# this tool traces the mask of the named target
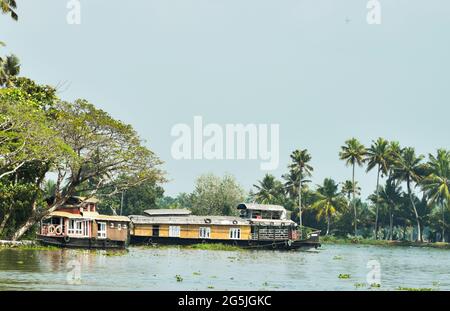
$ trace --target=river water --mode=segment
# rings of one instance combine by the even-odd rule
[[[303,251],[222,251],[200,250],[173,247],[157,248],[130,247],[127,251],[47,250],[0,249],[0,290],[333,290],[395,290],[400,287],[417,288],[430,288],[436,290],[450,290],[450,251],[428,248],[363,246],[358,245],[323,245],[319,250]],[[370,287],[367,282],[368,275],[379,280],[381,287],[377,288]],[[348,274],[350,278],[339,278],[339,274]]]

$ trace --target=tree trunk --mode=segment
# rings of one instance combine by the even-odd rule
[[[12,241],[16,241],[20,239],[37,221],[32,217],[30,217],[26,222],[26,223],[21,226],[14,234],[11,239]]]
[[[300,237],[302,237],[302,202],[301,198],[302,198],[301,194],[302,182],[302,172],[300,169],[299,188],[299,208],[299,221]]]
[[[379,198],[379,187],[380,169],[380,165],[378,164],[377,180],[376,187],[376,203],[375,201],[376,209],[375,227],[375,239],[378,239],[378,226],[379,208],[378,204]]]
[[[330,227],[330,217],[328,214],[327,219],[327,228],[326,235],[330,234],[329,233]]]
[[[12,208],[10,207],[5,213],[4,217],[0,225],[0,237],[1,237],[3,233],[7,223],[11,215]]]
[[[353,162],[352,175],[352,183],[353,191],[352,196],[353,200],[354,216],[354,232],[355,238],[357,235],[357,213],[355,197],[355,190],[356,192],[355,185],[355,165]]]
[[[393,238],[393,214],[394,213],[390,212],[390,218],[389,233],[389,240],[392,240]]]
[[[422,238],[420,221],[418,213],[414,202],[410,186],[410,182],[411,181],[407,180],[407,185],[410,201],[412,205],[413,209],[416,219],[418,235],[417,238],[418,241],[423,242]]]
[[[446,226],[445,219],[445,213],[444,204],[442,204],[442,242],[445,242],[445,224]],[[448,202],[447,204],[447,209],[448,207]]]

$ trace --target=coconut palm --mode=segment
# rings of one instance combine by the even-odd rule
[[[272,175],[266,174],[262,180],[258,182],[260,184],[252,185],[256,188],[256,192],[253,195],[254,200],[259,203],[264,204],[280,204],[284,195],[284,191],[283,184]]]
[[[389,142],[385,139],[380,137],[375,142],[374,140],[372,144],[367,150],[366,158],[367,166],[366,172],[372,171],[371,170],[376,167],[377,169],[376,193],[375,200],[376,211],[374,232],[376,240],[378,237],[378,229],[379,207],[378,201],[379,197],[379,185],[380,175],[387,175],[389,167],[389,159],[390,155],[389,146]]]
[[[0,0],[0,8],[3,14],[9,14],[13,20],[14,19],[16,21],[18,20],[18,16],[16,12],[14,11],[17,9],[17,5],[15,0]]]
[[[311,208],[317,211],[317,219],[319,220],[325,217],[327,224],[326,236],[330,231],[330,226],[332,217],[336,215],[337,212],[343,211],[346,207],[346,201],[342,194],[338,190],[338,184],[333,180],[329,178],[326,178],[323,183],[323,185],[319,185],[316,194],[316,201],[312,204]]]
[[[5,58],[4,59],[0,57],[0,86],[10,86],[12,85],[11,78],[18,75],[20,72],[20,62],[17,56],[13,55],[10,55]]]
[[[450,152],[443,149],[438,149],[436,157],[430,153],[429,158],[428,165],[430,172],[422,181],[421,183],[424,190],[429,197],[429,204],[438,203],[441,205],[442,211],[442,242],[445,242],[445,228],[446,224],[445,219],[445,208],[449,209],[450,195]]]
[[[359,186],[357,181],[355,181],[355,186],[351,180],[347,180],[343,182],[341,188],[341,193],[345,195],[347,198],[349,203],[351,201],[351,197],[353,193],[353,191],[355,191],[355,195],[360,195],[361,193],[361,187]]]
[[[377,193],[378,198],[377,199],[378,204],[383,204],[388,207],[389,221],[389,232],[388,239],[392,241],[393,235],[393,227],[394,213],[398,207],[402,202],[402,198],[401,187],[396,183],[394,179],[390,178],[386,181],[386,185]]]
[[[299,222],[300,230],[302,227],[302,190],[301,192],[302,187],[303,179],[312,175],[313,167],[309,163],[311,160],[311,156],[307,149],[297,149],[290,155],[291,159],[291,163],[288,167],[290,170],[290,177],[293,182],[292,186],[296,185],[297,186],[299,210]]]
[[[345,142],[345,145],[341,147],[341,151],[339,154],[340,159],[344,160],[347,166],[352,166],[352,181],[354,187],[355,185],[355,165],[362,166],[365,160],[366,148],[355,138],[351,138]],[[357,234],[357,209],[355,201],[355,195],[357,190],[353,189],[352,196],[353,205],[354,213],[354,231],[355,237]]]
[[[420,222],[420,218],[416,206],[412,191],[412,184],[414,183],[418,184],[422,180],[424,172],[424,165],[421,163],[424,157],[422,155],[416,156],[415,149],[411,147],[407,147],[402,150],[401,155],[395,165],[394,170],[393,177],[397,179],[406,183],[408,194],[412,209],[414,213],[417,227],[418,236],[418,240],[422,241],[421,227]]]

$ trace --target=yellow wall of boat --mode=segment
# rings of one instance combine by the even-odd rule
[[[180,238],[200,238],[200,227],[210,227],[211,229],[210,239],[220,239],[225,240],[230,239],[230,229],[235,228],[240,228],[240,240],[247,240],[251,239],[251,225],[224,225],[182,224],[178,225],[160,224],[159,227],[159,237],[169,237],[169,226],[180,226]],[[153,236],[153,225],[146,225],[134,224],[132,229],[131,234],[137,236],[146,236],[150,237]]]

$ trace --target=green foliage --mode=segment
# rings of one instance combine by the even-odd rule
[[[236,181],[234,177],[227,175],[223,177],[219,177],[212,174],[207,174],[199,177],[196,181],[195,189],[190,196],[191,208],[194,215],[237,215],[236,206],[243,201],[245,197],[245,193],[241,186]]]
[[[252,194],[252,199],[256,202],[263,204],[275,204],[282,205],[285,201],[285,196],[284,187],[281,181],[277,180],[273,175],[266,174],[261,182],[253,186],[256,188],[256,192]]]
[[[158,208],[157,203],[163,197],[164,189],[154,180],[146,180],[139,184],[131,187],[128,189],[111,196],[103,197],[102,201],[98,205],[98,210],[102,213],[107,214],[136,215],[143,215],[144,210]],[[101,190],[97,195],[98,197],[102,198],[102,192],[106,191]],[[112,189],[106,189],[107,193]]]
[[[9,14],[12,19],[16,21],[18,20],[18,16],[16,12],[17,6],[17,4],[15,0],[0,0],[0,8],[2,13],[5,14]]]

